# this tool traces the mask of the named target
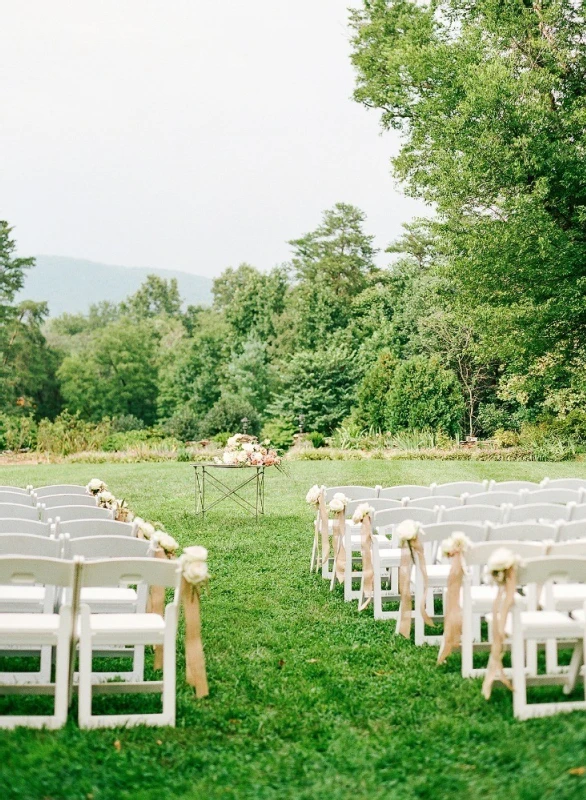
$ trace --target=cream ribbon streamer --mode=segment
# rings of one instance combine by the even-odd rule
[[[423,581],[423,594],[421,602],[421,613],[425,623],[431,627],[435,624],[428,614],[426,608],[426,601],[428,582],[424,553],[422,544],[418,534],[413,540],[403,542],[399,572],[399,589],[401,600],[398,633],[406,638],[410,638],[412,613],[411,578],[411,569],[413,565],[420,570]]]
[[[515,600],[516,584],[516,567],[512,566],[505,571],[504,580],[498,584],[498,589],[493,606],[493,624],[492,628],[493,638],[487,671],[483,682],[482,693],[486,700],[490,699],[493,684],[497,679],[512,691],[512,683],[505,675],[502,661],[505,635],[505,628],[507,619]]]
[[[333,538],[335,557],[335,576],[340,583],[344,582],[345,568],[345,553],[344,538],[346,522],[345,517],[345,507],[343,511],[335,512],[333,523]]]
[[[182,577],[181,588],[181,597],[185,619],[185,643],[186,677],[187,683],[195,688],[196,698],[202,698],[208,696],[209,692],[201,632],[200,597],[200,591],[199,586],[191,584]]]
[[[464,574],[464,561],[462,552],[458,549],[451,557],[450,573],[448,577],[444,618],[444,633],[437,663],[442,664],[454,649],[460,646],[462,629],[462,611],[460,603],[460,598]]]
[[[358,608],[358,612],[366,609],[372,600],[374,588],[374,575],[372,553],[372,522],[370,514],[366,514],[362,520],[361,527],[361,546],[362,572],[360,598]]]
[[[330,548],[329,529],[329,519],[328,510],[325,501],[325,491],[323,486],[319,498],[318,513],[318,517],[321,534],[321,565],[326,567],[329,563]]]

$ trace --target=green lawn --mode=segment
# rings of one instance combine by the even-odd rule
[[[211,592],[203,599],[204,633],[211,697],[197,703],[180,679],[176,729],[140,729],[80,732],[75,721],[75,703],[71,721],[59,732],[0,732],[0,799],[103,800],[189,798],[372,799],[444,798],[529,800],[585,798],[586,777],[569,774],[569,770],[586,765],[586,715],[578,713],[522,723],[513,720],[510,693],[498,687],[488,703],[481,697],[479,681],[462,681],[457,654],[442,668],[435,667],[436,648],[418,648],[393,636],[394,623],[373,621],[371,609],[358,616],[356,605],[343,603],[340,586],[332,595],[323,579],[307,572],[312,539],[311,514],[303,499],[311,483],[395,484],[482,478],[586,477],[585,464],[487,463],[423,461],[294,462],[289,479],[273,470],[267,480],[267,516],[259,523],[227,510],[211,515],[204,525],[193,517],[192,470],[186,463],[77,465],[2,468],[0,484],[84,483],[99,476],[142,517],[161,521],[182,544],[199,543],[210,548]],[[128,709],[142,698],[107,700]],[[28,700],[1,699],[0,711]]]

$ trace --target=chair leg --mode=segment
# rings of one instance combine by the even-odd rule
[[[512,660],[513,698],[513,706],[514,716],[519,719],[526,719],[526,713],[527,703],[526,688],[525,665],[525,648],[517,614],[517,620],[514,619],[513,633],[511,654]]]
[[[83,608],[80,615],[79,661],[78,700],[78,720],[80,728],[84,728],[91,727],[92,707],[92,644],[90,626],[90,615],[89,608]]]
[[[133,660],[132,681],[144,681],[145,648],[144,645],[135,645],[134,648]]]
[[[564,685],[563,690],[564,694],[568,695],[572,693],[576,685],[582,664],[584,655],[582,642],[578,641],[574,647],[572,654],[568,672],[567,682]],[[586,686],[586,679],[585,681],[585,688]]]
[[[165,619],[166,623],[163,664],[163,687],[162,710],[165,725],[175,726],[176,708],[176,638],[177,620],[174,608],[168,607]]]
[[[348,603],[352,598],[352,571],[353,567],[352,550],[352,545],[348,546],[348,541],[346,544],[346,562],[344,578],[344,600]]]
[[[69,702],[69,669],[70,647],[71,611],[69,607],[64,607],[60,614],[60,621],[56,651],[55,689],[54,708],[54,724],[50,727],[59,728],[66,724]]]
[[[464,606],[462,617],[461,652],[461,673],[463,678],[468,678],[472,676],[473,664],[473,651],[472,616],[471,611]]]
[[[41,647],[40,662],[40,670],[39,679],[41,683],[50,683],[51,679],[51,672],[53,648],[49,645],[45,645]]]

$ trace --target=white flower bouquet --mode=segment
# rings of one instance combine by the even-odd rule
[[[270,443],[268,439],[263,444],[259,443],[256,437],[243,434],[236,434],[228,439],[227,444],[221,459],[215,459],[217,463],[233,466],[279,466],[281,463],[281,459],[275,450],[268,447]]]
[[[306,502],[310,505],[315,507],[319,507],[320,498],[323,490],[324,489],[315,483],[309,490],[306,496]]]
[[[340,492],[335,494],[331,500],[328,505],[331,512],[336,513],[343,512],[348,504],[349,500],[343,493]]]
[[[367,503],[363,503],[358,506],[355,510],[352,519],[353,524],[357,525],[361,524],[366,516],[373,515],[374,511],[371,506]]]
[[[452,557],[458,553],[464,553],[469,549],[472,543],[468,536],[462,532],[456,530],[454,533],[443,541],[441,547],[443,555],[447,557]]]
[[[502,584],[506,581],[509,570],[514,567],[519,563],[519,557],[508,548],[502,547],[494,551],[490,557],[486,566],[485,577],[489,578],[493,583]]]
[[[95,496],[99,494],[107,491],[107,486],[101,479],[94,478],[87,484],[86,489],[87,493]]]
[[[200,546],[191,546],[185,548],[180,558],[182,570],[182,574],[185,581],[193,586],[197,586],[207,581],[209,577],[207,562],[207,548]]]
[[[98,506],[111,510],[116,510],[118,507],[118,502],[115,496],[109,491],[105,490],[100,492],[96,494]]]

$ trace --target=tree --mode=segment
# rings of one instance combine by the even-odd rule
[[[357,406],[354,412],[355,422],[366,429],[373,429],[378,432],[384,432],[386,428],[388,413],[387,405],[395,371],[399,360],[389,351],[383,351],[379,355],[375,365],[367,370],[357,390]]]
[[[226,375],[222,388],[222,394],[237,396],[248,402],[260,415],[264,416],[276,383],[275,372],[269,363],[266,343],[255,337],[250,337],[244,342],[241,353],[234,354],[226,367]]]
[[[156,418],[157,382],[157,337],[150,323],[124,318],[95,333],[81,351],[65,357],[58,374],[62,384],[62,392],[68,408],[71,412],[79,412],[85,419],[98,421],[105,417],[131,414],[151,425]]]
[[[303,423],[305,430],[314,430],[328,435],[348,415],[354,400],[354,387],[361,377],[354,353],[343,346],[334,346],[327,349],[311,351],[301,351],[295,354],[288,363],[283,364],[281,375],[282,385],[269,410],[272,415],[283,418],[295,426],[299,424],[299,415],[303,415]]]
[[[162,315],[177,317],[181,315],[181,300],[176,277],[168,280],[151,273],[146,279],[136,293],[123,302],[120,307],[123,313],[129,313],[141,319],[151,318]]]

